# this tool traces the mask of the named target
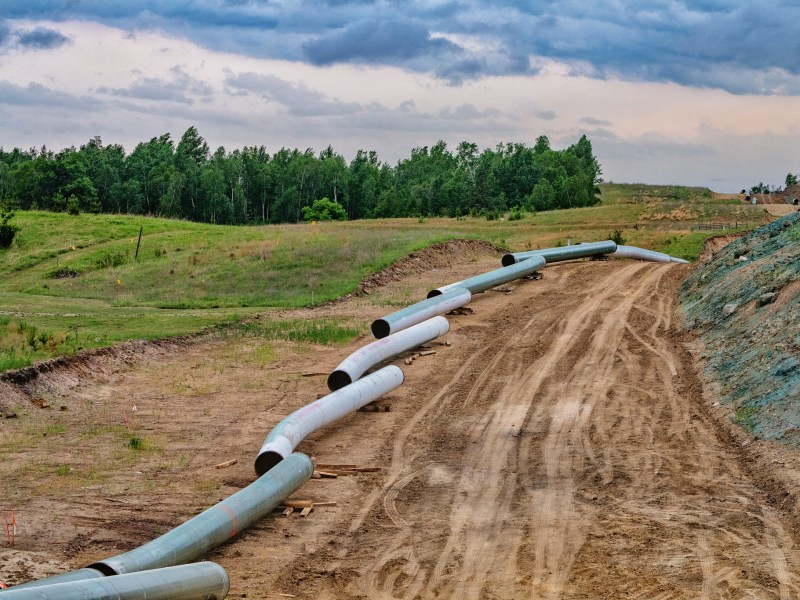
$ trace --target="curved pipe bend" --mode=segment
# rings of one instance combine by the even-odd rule
[[[400,386],[403,382],[403,371],[396,366],[389,365],[353,383],[295,411],[282,420],[268,435],[255,461],[255,472],[261,476],[278,468],[285,458],[303,439],[316,430],[335,421]]]
[[[653,262],[667,263],[671,262],[683,264],[690,262],[680,258],[673,257],[667,254],[655,251],[632,246],[618,245],[616,251],[610,254],[609,257],[620,258],[629,258]]]

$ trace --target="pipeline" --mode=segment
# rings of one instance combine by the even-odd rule
[[[374,366],[382,362],[446,334],[449,330],[449,324],[446,318],[439,315],[394,334],[371,343],[355,351],[337,366],[327,379],[328,388],[332,391],[338,390],[359,379],[361,375]]]
[[[262,476],[273,468],[277,469],[285,459],[303,439],[316,430],[367,404],[401,385],[404,377],[402,370],[393,365],[389,365],[353,383],[295,411],[282,420],[269,434],[260,450],[255,462],[255,472]]]
[[[528,259],[535,256],[540,256],[545,259],[547,264],[562,261],[588,257],[613,253],[617,248],[617,244],[611,240],[598,242],[584,243],[571,246],[554,248],[507,254],[502,257],[501,262],[503,266],[509,266]]]
[[[616,258],[629,258],[653,262],[667,263],[671,262],[683,264],[688,264],[689,261],[679,258],[673,257],[667,254],[651,250],[630,246],[618,245],[616,250],[608,256]]]
[[[126,553],[94,563],[88,568],[96,569],[107,575],[122,574],[187,563],[201,556],[234,536],[257,520],[272,511],[284,499],[309,479],[313,472],[313,463],[305,454],[295,453],[287,456],[270,472],[269,477],[261,477],[251,484],[186,522],[154,540]]]
[[[212,562],[202,562],[192,564],[156,569],[141,573],[135,573],[37,586],[17,586],[4,591],[2,596],[4,600],[195,600],[221,600],[227,596],[229,589],[229,577],[222,567]]]
[[[3,593],[3,598],[22,600],[139,600],[143,598],[150,600],[222,600],[229,592],[229,577],[221,566],[211,562],[202,562],[193,564],[151,570],[144,573],[137,573],[34,586],[23,585],[10,588]]]
[[[469,290],[462,288],[455,288],[443,294],[421,301],[376,320],[371,325],[371,330],[375,338],[381,339],[429,319],[435,316],[444,314],[469,303],[472,295]]]
[[[533,256],[521,262],[495,270],[458,282],[432,290],[426,294],[428,298],[439,296],[453,289],[464,288],[474,294],[482,292],[507,282],[524,277],[546,266],[546,260],[540,256]]]

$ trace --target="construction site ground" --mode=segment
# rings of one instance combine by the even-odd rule
[[[474,313],[449,317],[452,330],[423,356],[395,360],[407,375],[403,386],[378,402],[390,410],[357,412],[309,437],[299,448],[333,471],[352,464],[365,470],[309,481],[291,498],[323,503],[306,516],[274,513],[206,557],[223,565],[232,578],[230,598],[267,599],[427,598],[490,599],[541,598],[788,598],[800,595],[800,556],[795,543],[794,491],[779,483],[797,470],[794,452],[750,440],[736,431],[701,380],[692,340],[680,327],[676,291],[690,266],[611,260],[562,263],[545,268],[542,280],[522,281],[476,296],[469,306]],[[18,526],[14,548],[0,539],[0,576],[8,585],[82,566],[143,544],[254,480],[253,461],[267,433],[283,417],[327,392],[324,376],[351,352],[371,340],[366,334],[347,346],[309,347],[234,336],[215,335],[143,347],[118,359],[95,357],[41,377],[41,393],[0,424],[2,450],[0,510],[15,510]],[[286,316],[343,316],[369,321],[393,310],[392,298],[424,295],[428,289],[500,266],[496,257],[396,280],[364,296]],[[143,448],[131,449],[131,437],[142,440]]]

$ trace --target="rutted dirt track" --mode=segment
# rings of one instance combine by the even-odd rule
[[[389,396],[390,413],[357,413],[313,436],[299,448],[323,462],[382,466],[381,473],[308,482],[295,497],[337,501],[337,506],[315,510],[308,518],[274,516],[209,556],[227,568],[233,580],[232,597],[277,598],[279,593],[305,598],[454,598],[463,599],[560,598],[790,598],[800,596],[800,553],[769,498],[745,475],[741,450],[719,435],[706,411],[694,363],[676,326],[676,291],[685,268],[625,261],[569,263],[548,267],[543,280],[519,283],[510,294],[488,292],[473,299],[474,314],[451,318],[450,345],[405,367],[407,383]],[[257,371],[240,360],[238,372],[214,371],[192,385],[214,385],[218,393],[186,398],[175,392],[160,401],[186,411],[184,428],[196,427],[206,438],[182,442],[193,453],[186,468],[151,474],[156,481],[169,475],[173,493],[168,496],[135,490],[124,495],[125,506],[104,501],[113,493],[106,488],[93,494],[93,510],[109,509],[114,515],[86,530],[67,498],[52,498],[49,509],[74,515],[60,543],[31,543],[31,551],[78,566],[113,553],[114,536],[124,530],[132,545],[153,537],[134,525],[146,515],[169,524],[202,505],[204,499],[192,485],[193,478],[215,476],[208,466],[225,458],[241,458],[214,497],[225,495],[251,480],[252,458],[271,425],[322,391],[322,378],[297,378],[295,373],[332,367],[352,349],[335,348],[277,363],[274,376],[243,395],[236,387]],[[85,384],[81,397],[140,391],[139,404],[147,408],[150,396],[141,391],[150,365],[109,380]],[[176,361],[162,372],[165,377],[190,377],[188,363],[226,353],[226,342],[217,340]],[[215,418],[219,400],[237,403],[237,421],[220,411],[218,429],[207,427],[198,413],[208,403]],[[344,304],[329,311],[382,314],[386,307]],[[424,289],[443,280],[441,271],[406,284]],[[160,419],[150,427],[166,436],[180,427]],[[474,273],[494,266],[485,262],[468,268]],[[175,495],[185,494],[182,512],[176,505]],[[77,535],[84,545],[75,553]],[[447,281],[461,274],[448,271]]]

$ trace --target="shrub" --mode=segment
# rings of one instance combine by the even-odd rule
[[[521,220],[523,217],[523,212],[521,208],[513,208],[509,213],[508,221],[512,221]]]
[[[614,242],[619,245],[624,245],[627,241],[620,229],[616,229],[611,233],[609,234],[608,238]]]
[[[14,239],[15,235],[19,230],[18,226],[9,224],[9,220],[14,217],[14,212],[11,210],[4,207],[0,207],[0,248],[9,248]]]
[[[118,252],[109,252],[102,255],[96,262],[99,269],[119,266],[127,262],[128,258],[128,253],[125,251],[120,251]]]
[[[80,214],[80,206],[78,198],[74,195],[70,195],[66,202],[66,209],[68,214],[76,216]]]
[[[310,207],[303,207],[302,212],[303,219],[307,221],[347,220],[347,215],[343,207],[337,202],[331,201],[327,198],[323,198],[315,201]]]

